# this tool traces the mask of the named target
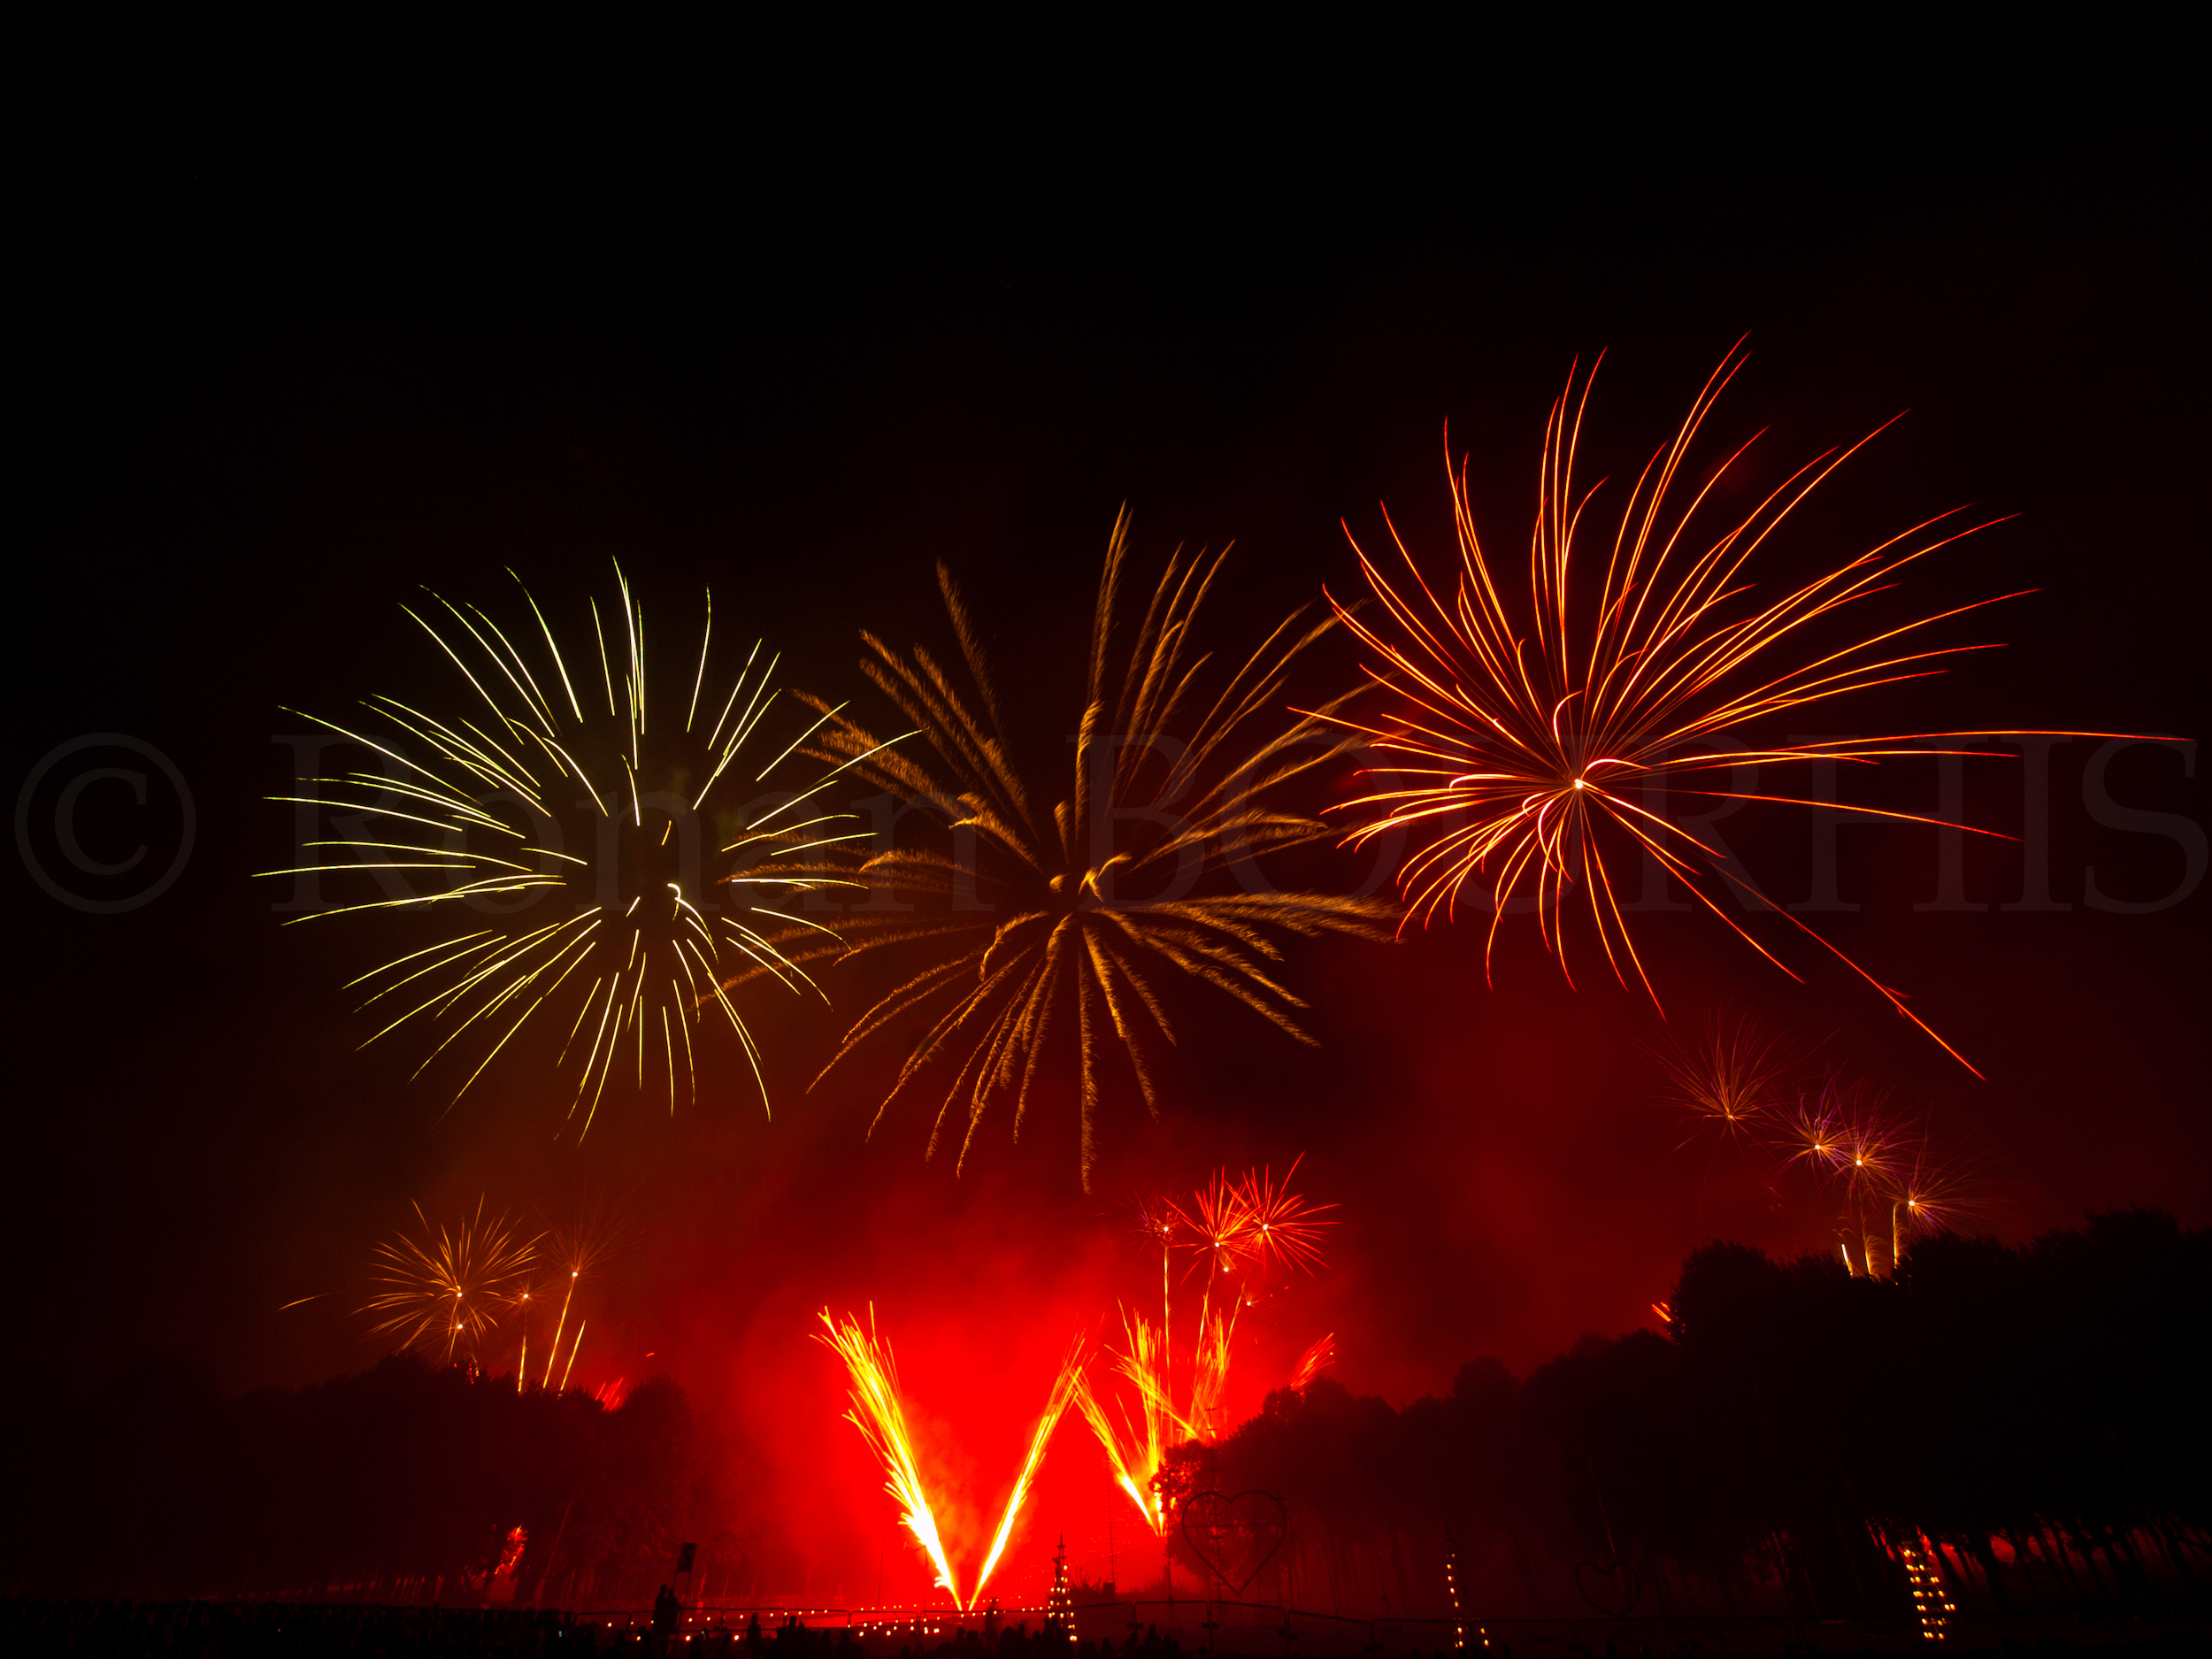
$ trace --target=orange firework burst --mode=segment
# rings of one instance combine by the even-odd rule
[[[1362,620],[1340,603],[1336,614],[1381,661],[1368,674],[1389,695],[1386,713],[1366,731],[1378,749],[1406,757],[1395,784],[1341,804],[1371,814],[1346,839],[1354,845],[1402,828],[1417,838],[1399,877],[1408,917],[1427,921],[1477,894],[1493,909],[1485,967],[1508,902],[1532,898],[1545,945],[1566,966],[1563,902],[1578,887],[1611,969],[1625,986],[1630,969],[1659,1002],[1624,918],[1609,857],[1649,856],[1763,956],[1792,972],[1721,908],[1724,893],[1783,917],[1834,954],[1955,1057],[1962,1057],[1904,1006],[1902,997],[1728,869],[1725,852],[1668,817],[1667,801],[1683,796],[1823,807],[1821,800],[1732,789],[1712,775],[1743,765],[1878,761],[1901,754],[1987,754],[1932,743],[2025,733],[1922,733],[1831,741],[1769,743],[1747,735],[1759,722],[1855,692],[1938,672],[1936,660],[1982,646],[1918,647],[1918,631],[1997,599],[1904,620],[1832,649],[1808,643],[1816,624],[1890,587],[1902,568],[1979,527],[1939,514],[1771,600],[1747,601],[1747,564],[1818,484],[1875,434],[1816,457],[1710,536],[1698,518],[1750,445],[1740,445],[1702,486],[1684,482],[1683,472],[1702,422],[1745,358],[1733,348],[1704,385],[1676,435],[1647,463],[1623,508],[1594,595],[1571,582],[1577,534],[1595,488],[1577,496],[1571,473],[1591,382],[1569,380],[1547,424],[1525,598],[1479,545],[1463,467],[1450,479],[1461,559],[1455,594],[1448,601],[1433,589],[1391,526],[1412,585],[1402,592],[1355,541],[1363,570],[1388,620]],[[1944,819],[1886,810],[1870,815],[1931,825]],[[1476,878],[1495,864],[1495,885],[1486,895]]]
[[[385,1316],[372,1329],[376,1333],[397,1332],[402,1348],[442,1348],[449,1361],[463,1348],[476,1351],[526,1290],[526,1278],[536,1258],[536,1239],[524,1235],[504,1214],[487,1218],[481,1198],[474,1214],[454,1227],[432,1227],[419,1203],[414,1207],[423,1232],[419,1239],[403,1234],[376,1247],[377,1281],[382,1287],[360,1311]]]
[[[1158,1325],[1123,1309],[1124,1349],[1114,1356],[1114,1370],[1137,1394],[1137,1416],[1120,1405],[1118,1423],[1087,1383],[1075,1399],[1122,1487],[1156,1532],[1164,1532],[1170,1518],[1156,1483],[1167,1453],[1178,1440],[1211,1441],[1218,1436],[1238,1316],[1256,1297],[1268,1269],[1286,1266],[1310,1271],[1322,1263],[1317,1242],[1327,1222],[1318,1218],[1330,1206],[1314,1206],[1276,1183],[1268,1170],[1250,1170],[1233,1181],[1219,1170],[1187,1202],[1149,1200],[1137,1206],[1139,1235],[1162,1250],[1162,1317]],[[1179,1407],[1171,1345],[1171,1252],[1179,1248],[1194,1252],[1189,1272],[1203,1263],[1206,1271],[1183,1405]],[[1215,1307],[1216,1290],[1225,1292],[1225,1307]],[[1242,1283],[1226,1283],[1241,1271]]]
[[[1937,1162],[1929,1146],[1925,1123],[1915,1123],[1893,1110],[1875,1088],[1828,1073],[1793,1087],[1780,1041],[1747,1019],[1730,1026],[1716,1022],[1696,1051],[1659,1057],[1679,1102],[1732,1143],[1773,1156],[1781,1172],[1809,1174],[1822,1186],[1842,1188],[1837,1231],[1843,1260],[1851,1272],[1873,1276],[1901,1263],[1914,1238],[1943,1230],[1970,1213],[1966,1180],[1952,1167]],[[1887,1231],[1886,1263],[1875,1248]]]
[[[1298,657],[1333,625],[1286,617],[1219,687],[1208,687],[1194,625],[1227,553],[1171,557],[1134,630],[1119,603],[1129,531],[1125,512],[1111,533],[1090,630],[1086,699],[1070,720],[1078,738],[1061,799],[1039,789],[1048,775],[1019,769],[975,624],[943,565],[938,576],[970,687],[919,645],[903,654],[871,634],[864,670],[926,743],[933,759],[839,715],[804,752],[844,768],[920,811],[933,844],[882,849],[863,866],[871,881],[935,903],[907,914],[908,903],[864,905],[843,918],[840,940],[788,938],[796,961],[922,942],[941,954],[856,1019],[828,1064],[833,1067],[894,1022],[928,1016],[877,1114],[933,1064],[952,1072],[928,1145],[956,1122],[964,1159],[990,1102],[1010,1098],[1018,1135],[1051,1033],[1075,1038],[1082,1177],[1087,1188],[1094,1165],[1101,1083],[1117,1046],[1148,1110],[1160,1110],[1147,1048],[1178,1035],[1160,987],[1173,976],[1215,987],[1309,1045],[1301,998],[1274,977],[1285,935],[1383,937],[1388,904],[1315,891],[1257,890],[1239,871],[1262,855],[1327,835],[1325,826],[1279,803],[1286,785],[1354,746],[1320,723],[1341,698],[1277,730],[1288,677]],[[822,871],[851,873],[828,854]]]
[[[1740,1018],[1732,1024],[1714,1019],[1695,1056],[1662,1051],[1655,1056],[1669,1077],[1678,1100],[1703,1122],[1710,1124],[1732,1141],[1757,1140],[1772,1128],[1772,1096],[1785,1072],[1779,1037],[1762,1030],[1748,1018]]]
[[[1333,1205],[1312,1206],[1273,1181],[1271,1170],[1248,1171],[1237,1188],[1242,1225],[1237,1238],[1239,1247],[1254,1265],[1263,1271],[1275,1266],[1310,1271],[1322,1264],[1318,1244],[1322,1228],[1333,1224],[1317,1218]],[[1285,1179],[1296,1174],[1296,1161]]]

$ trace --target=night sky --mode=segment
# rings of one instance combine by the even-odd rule
[[[1445,430],[1495,549],[1526,535],[1544,412],[1574,363],[1603,349],[1587,477],[1633,468],[1739,335],[1752,357],[1715,419],[1717,440],[1766,427],[1764,476],[1909,410],[1771,556],[1790,574],[1957,504],[2010,518],[1932,560],[1898,602],[1931,610],[2032,588],[1945,636],[2005,644],[1839,716],[1866,731],[2027,727],[2204,735],[2203,198],[2090,150],[1955,135],[1932,150],[1630,180],[1555,162],[1503,185],[1444,158],[1230,155],[1153,174],[879,172],[826,199],[758,158],[715,196],[563,155],[403,184],[362,157],[321,179],[214,151],[156,159],[101,203],[42,196],[42,263],[19,335],[9,779],[82,733],[130,733],[175,762],[197,814],[190,859],[158,900],[114,916],[65,909],[9,859],[11,1390],[71,1389],[151,1352],[190,1356],[232,1389],[305,1383],[376,1359],[359,1306],[372,1246],[425,1209],[623,1207],[636,1242],[611,1271],[582,1370],[593,1383],[666,1370],[788,1486],[795,1536],[852,1545],[876,1500],[830,1357],[804,1340],[813,1310],[875,1304],[917,1390],[985,1463],[1008,1430],[979,1404],[1033,1390],[1071,1333],[1146,1283],[1125,1201],[1226,1165],[1286,1164],[1338,1219],[1328,1271],[1268,1311],[1240,1401],[1321,1331],[1336,1332],[1347,1385],[1405,1401],[1486,1353],[1523,1371],[1590,1333],[1647,1324],[1686,1249],[1717,1236],[1780,1252],[1832,1249],[1833,1210],[1754,1159],[1686,1138],[1650,1053],[1721,1010],[1755,1013],[1816,1059],[1877,1083],[1973,1177],[1981,1226],[2012,1240],[2133,1202],[2212,1224],[2205,1055],[2207,891],[2143,914],[2090,909],[2084,888],[2150,902],[2184,883],[2183,841],[2092,821],[2081,787],[2092,741],[2053,751],[2049,910],[2022,911],[2018,846],[1970,847],[1963,911],[1935,911],[1937,836],[1901,826],[1840,830],[1842,913],[1816,918],[1987,1074],[1974,1079],[1839,967],[1799,950],[1795,985],[1701,915],[1650,917],[1645,936],[1671,1020],[1592,972],[1571,990],[1518,918],[1485,988],[1478,926],[1294,949],[1288,982],[1313,1003],[1318,1053],[1210,1003],[1172,1057],[1164,1124],[1119,1110],[1093,1193],[1079,1191],[1064,1089],[1014,1143],[998,1116],[964,1173],[922,1158],[929,1102],[901,1102],[869,1141],[888,1054],[806,1090],[842,1028],[823,1010],[762,1003],[773,1121],[734,1065],[712,1068],[695,1108],[616,1097],[580,1148],[538,1072],[496,1071],[450,1113],[405,1046],[370,1048],[342,982],[379,959],[374,919],[279,926],[291,823],[288,707],[341,718],[371,693],[454,702],[457,684],[399,611],[421,588],[506,606],[509,566],[572,609],[624,565],[654,613],[687,616],[710,583],[718,622],[780,648],[787,684],[860,694],[858,633],[949,644],[932,565],[953,567],[1046,755],[1063,742],[1106,534],[1125,502],[1142,572],[1181,545],[1237,543],[1209,620],[1232,645],[1358,577],[1340,519],[1367,541],[1390,515],[1433,568],[1451,554]],[[2139,746],[2111,763],[2114,800],[2209,822],[2203,764]],[[1770,893],[1799,899],[1811,879],[1803,817],[1745,813],[1724,832]],[[114,858],[175,828],[115,788],[84,795],[85,849]],[[1983,760],[1965,774],[1973,822],[2021,830],[2020,762]],[[1936,768],[1903,762],[1855,799],[1929,810]],[[865,967],[828,981],[841,1014],[890,981]],[[1316,684],[1348,685],[1359,653],[1333,641],[1311,664]],[[1054,1454],[1067,1483],[1095,1481],[1095,1452],[1069,1434]],[[1328,883],[1365,879],[1360,858],[1325,853],[1302,866]]]

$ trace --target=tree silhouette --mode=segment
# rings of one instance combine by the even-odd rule
[[[1688,1256],[1670,1299],[1669,1333],[1588,1338],[1518,1383],[1494,1359],[1463,1367],[1448,1394],[1395,1409],[1325,1381],[1281,1394],[1211,1453],[1210,1485],[1276,1491],[1290,1504],[1299,1559],[1291,1572],[1344,1597],[1348,1552],[1386,1555],[1397,1609],[1442,1612],[1441,1540],[1449,1532],[1463,1586],[1479,1583],[1494,1613],[1586,1610],[1575,1567],[1632,1570],[1656,1611],[1780,1609],[1827,1617],[1909,1610],[1905,1549],[1931,1559],[1951,1594],[1994,1610],[2042,1607],[2133,1614],[2200,1610],[2212,1490],[2212,1430],[2203,1409],[2212,1238],[2154,1210],[2121,1210],[2017,1248],[1946,1234],[1922,1242],[1893,1278],[1867,1279],[1824,1256],[1777,1263],[1742,1245],[1714,1243]]]

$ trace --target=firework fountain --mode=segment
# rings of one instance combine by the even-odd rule
[[[1187,1201],[1148,1200],[1137,1206],[1139,1235],[1162,1249],[1162,1310],[1156,1326],[1141,1312],[1122,1309],[1124,1347],[1113,1357],[1112,1371],[1134,1393],[1136,1414],[1118,1402],[1113,1413],[1086,1379],[1075,1402],[1108,1460],[1118,1486],[1128,1496],[1154,1533],[1164,1535],[1171,1517],[1159,1482],[1169,1450],[1192,1440],[1208,1444],[1218,1438],[1239,1314],[1259,1300],[1271,1270],[1311,1271],[1322,1264],[1319,1242],[1326,1206],[1310,1206],[1263,1170],[1253,1170],[1233,1181],[1219,1171]],[[1187,1252],[1185,1282],[1204,1269],[1191,1361],[1185,1369],[1179,1404],[1171,1344],[1173,1253]],[[1301,1361],[1293,1386],[1302,1388],[1333,1358],[1333,1337],[1317,1341]]]
[[[1060,1365],[1031,1435],[1024,1461],[1013,1482],[1000,1520],[970,1589],[963,1596],[908,1423],[894,1355],[888,1341],[876,1331],[872,1307],[866,1328],[850,1315],[841,1324],[826,1309],[818,1315],[826,1332],[816,1338],[840,1356],[849,1379],[848,1420],[854,1424],[886,1471],[886,1491],[900,1507],[902,1521],[927,1555],[941,1586],[959,1609],[975,1606],[1004,1553],[1057,1425],[1080,1388],[1086,1344],[1078,1337]]]

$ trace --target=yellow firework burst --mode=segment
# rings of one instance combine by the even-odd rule
[[[712,681],[711,598],[672,685],[648,678],[647,618],[617,566],[618,599],[608,616],[591,600],[589,652],[572,659],[526,588],[523,648],[484,610],[441,599],[408,611],[465,680],[467,708],[440,716],[385,696],[367,700],[362,729],[316,722],[374,753],[382,767],[311,780],[320,796],[295,796],[328,809],[340,833],[308,845],[317,863],[268,874],[337,876],[380,884],[381,894],[296,918],[381,912],[433,918],[436,937],[352,980],[386,1020],[366,1041],[424,1027],[435,1038],[416,1075],[449,1053],[465,1067],[456,1100],[534,1018],[558,1051],[553,1065],[578,1073],[568,1111],[588,1129],[611,1077],[626,1071],[640,1090],[664,1075],[672,1111],[681,1086],[696,1096],[697,1031],[718,1014],[734,1035],[766,1100],[757,1043],[725,986],[747,967],[796,993],[811,983],[769,935],[830,930],[791,912],[795,898],[838,878],[794,870],[836,838],[818,798],[830,779],[771,789],[769,778],[832,714],[804,712],[773,687],[776,659],[754,642],[733,682]]]
[[[928,1018],[883,1106],[934,1060],[955,1071],[929,1142],[933,1153],[956,1106],[964,1106],[964,1156],[991,1101],[1010,1095],[1018,1135],[1049,1037],[1071,1026],[1078,1045],[1083,1180],[1094,1167],[1102,1049],[1110,1040],[1125,1054],[1148,1109],[1159,1110],[1145,1045],[1177,1036],[1153,977],[1169,970],[1238,999],[1302,1042],[1302,1001],[1273,976],[1283,934],[1380,934],[1391,907],[1364,899],[1278,889],[1257,877],[1256,856],[1325,835],[1321,823],[1273,804],[1285,784],[1335,759],[1358,741],[1325,725],[1326,713],[1285,718],[1285,683],[1292,662],[1332,625],[1286,618],[1222,684],[1201,685],[1209,657],[1194,647],[1194,620],[1227,553],[1171,557],[1132,635],[1117,606],[1128,546],[1125,512],[1112,530],[1092,620],[1085,700],[1072,720],[1074,771],[1048,807],[1013,758],[998,695],[970,612],[941,565],[938,580],[962,655],[967,685],[919,645],[904,653],[864,633],[872,656],[862,667],[927,743],[928,756],[896,750],[847,717],[826,724],[814,750],[917,809],[936,826],[931,844],[878,851],[863,870],[869,882],[921,902],[905,913],[849,913],[841,926],[854,951],[926,941],[940,957],[892,990],[852,1025],[831,1065],[910,1012]]]
[[[400,1347],[440,1351],[449,1361],[465,1348],[473,1355],[507,1312],[518,1306],[537,1257],[536,1241],[503,1214],[487,1217],[481,1198],[474,1214],[451,1227],[429,1224],[419,1203],[415,1208],[421,1235],[402,1234],[375,1248],[375,1282],[380,1287],[361,1311],[380,1316],[374,1333],[398,1333]]]

